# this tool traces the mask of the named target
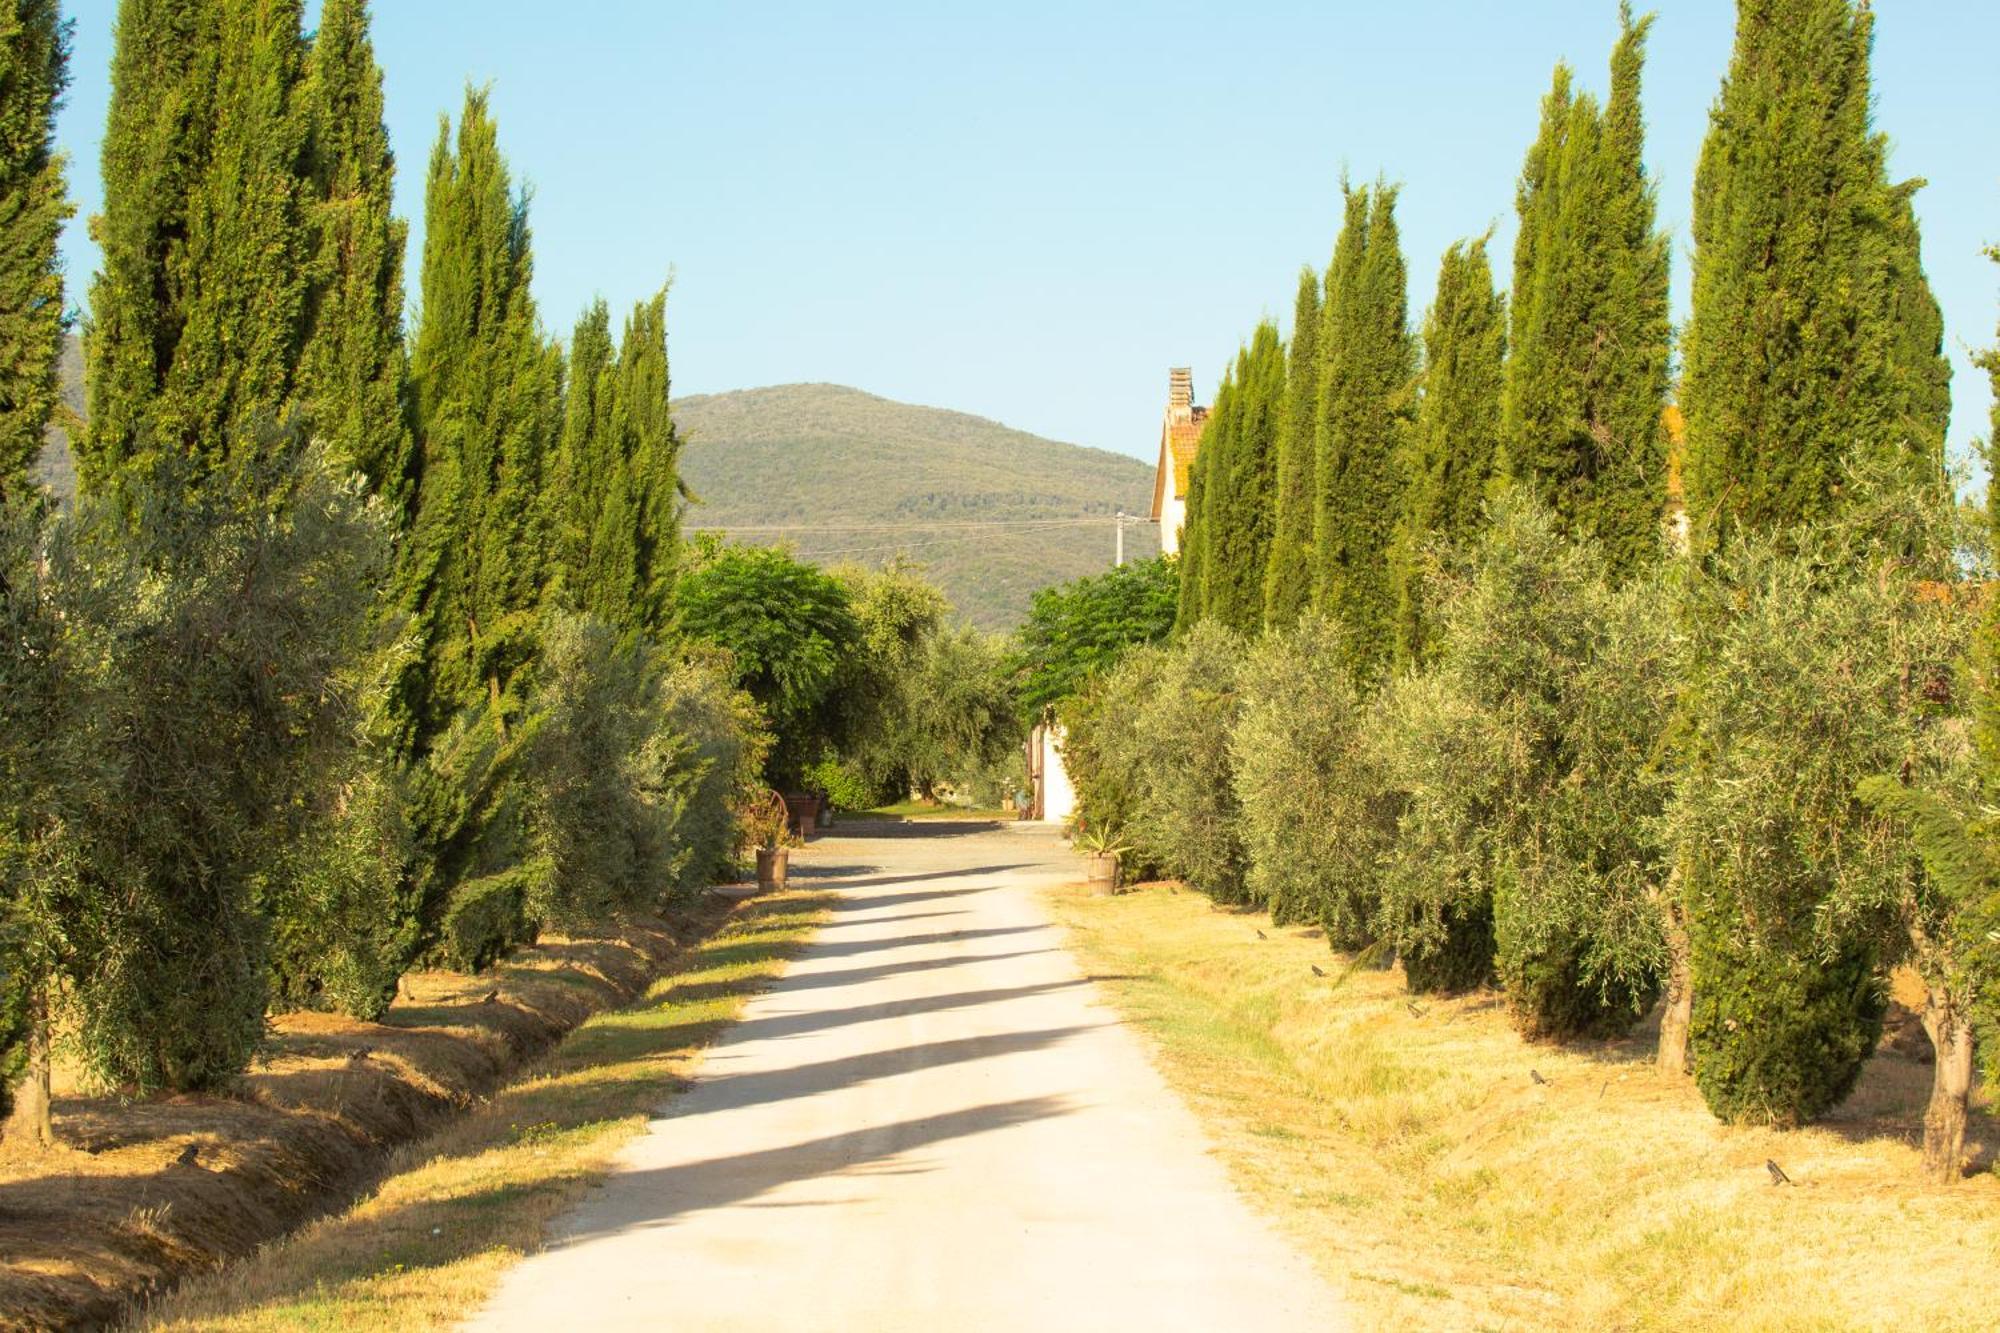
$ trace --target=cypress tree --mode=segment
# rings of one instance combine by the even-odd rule
[[[293,407],[304,334],[309,249],[303,217],[306,122],[300,93],[306,55],[298,0],[124,0],[120,13],[111,105],[104,145],[105,212],[96,227],[105,265],[93,287],[88,376],[90,419],[80,460],[87,483],[99,484],[130,459],[160,449],[199,458],[194,484],[228,454],[274,438],[264,428]]]
[[[615,356],[608,305],[599,298],[579,318],[571,338],[565,382],[564,421],[555,467],[557,483],[552,500],[555,517],[552,547],[562,588],[562,600],[574,608],[599,613],[598,587],[602,572],[591,557],[607,490],[623,466],[614,435],[613,415],[618,383],[613,367]]]
[[[1621,6],[1621,36],[1612,56],[1610,97],[1601,112],[1592,96],[1572,93],[1570,71],[1559,65],[1544,107],[1541,131],[1526,160],[1516,200],[1519,216],[1506,403],[1508,474],[1533,488],[1564,525],[1601,543],[1614,574],[1626,574],[1657,552],[1665,503],[1665,442],[1660,419],[1669,386],[1668,239],[1655,226],[1654,187],[1644,168],[1640,84],[1649,17],[1634,21],[1628,4]]]
[[[63,224],[73,211],[67,198],[63,159],[53,151],[53,116],[68,83],[69,26],[62,20],[58,0],[16,0],[0,9],[0,350],[0,500],[4,502],[19,490],[38,451],[58,399],[57,367],[67,323],[56,245]]]
[[[1699,541],[1712,543],[1740,523],[1770,532],[1829,514],[1839,494],[1844,466],[1855,459],[1898,462],[1926,481],[1942,473],[1944,374],[1924,324],[1932,301],[1921,273],[1907,187],[1893,188],[1886,181],[1885,143],[1870,125],[1871,11],[1848,0],[1742,0],[1730,69],[1715,106],[1698,168],[1692,223],[1695,246],[1691,320],[1685,338],[1682,401],[1687,421],[1686,499]]]
[[[394,159],[385,127],[382,76],[374,56],[366,0],[325,0],[307,62],[304,100],[309,127],[306,221],[311,257],[308,337],[300,376],[308,427],[344,461],[362,470],[399,518],[405,518],[413,477],[412,439],[407,420],[403,269],[408,224],[393,215]]]
[[[1284,409],[1285,351],[1275,325],[1267,320],[1258,326],[1248,347],[1240,352],[1236,369],[1237,384],[1226,466],[1211,474],[1207,503],[1204,595],[1207,615],[1240,635],[1255,635],[1263,623],[1264,584],[1272,538],[1277,458],[1277,440]]]
[[[1317,445],[1316,606],[1339,624],[1347,647],[1348,669],[1364,685],[1379,678],[1393,650],[1395,598],[1386,560],[1403,488],[1402,443],[1415,368],[1414,344],[1408,329],[1406,275],[1394,213],[1397,188],[1378,183],[1372,190],[1349,191],[1349,220],[1335,254],[1322,341]]]
[[[663,633],[671,616],[671,596],[678,563],[682,487],[678,469],[681,442],[672,420],[666,332],[666,289],[636,305],[623,330],[618,369],[617,419],[628,462],[636,531],[633,624],[656,635]]]
[[[1310,265],[1300,273],[1284,392],[1283,413],[1278,439],[1271,547],[1264,589],[1264,617],[1267,627],[1276,628],[1292,625],[1310,602],[1315,496],[1316,433],[1320,327],[1322,322],[1321,283]]]
[[[460,710],[484,701],[507,712],[506,685],[532,652],[532,629],[547,561],[549,519],[544,502],[548,455],[559,430],[561,355],[542,338],[530,290],[532,261],[526,197],[513,191],[484,92],[469,89],[455,136],[445,120],[432,156],[428,185],[421,310],[410,364],[421,450],[409,574],[413,618],[424,647],[424,670],[410,705],[421,732],[434,735]]]
[[[1412,665],[1422,657],[1427,634],[1421,564],[1427,546],[1459,546],[1479,530],[1488,482],[1500,447],[1507,303],[1494,288],[1485,237],[1453,244],[1442,257],[1435,299],[1423,327],[1424,368],[1410,451],[1410,477],[1403,504],[1392,565],[1397,599],[1397,661]]]

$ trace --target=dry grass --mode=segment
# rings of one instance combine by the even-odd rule
[[[735,1018],[747,998],[768,983],[824,916],[825,896],[795,892],[753,901],[726,927],[673,962],[638,1005],[592,1017],[559,1045],[534,1076],[508,1087],[434,1137],[401,1150],[381,1186],[351,1210],[319,1222],[218,1275],[193,1282],[155,1307],[144,1328],[192,1330],[338,1329],[344,1332],[448,1328],[478,1309],[504,1269],[542,1241],[547,1225],[608,1169],[617,1150],[643,1128],[648,1115],[681,1087],[702,1049]]]
[[[1113,1001],[1153,1037],[1159,1065],[1207,1121],[1236,1180],[1351,1297],[1364,1328],[1991,1329],[1995,1316],[1982,1282],[2000,1255],[2000,1178],[1989,1170],[1948,1189],[1922,1184],[1916,1146],[1930,1069],[1891,1048],[1872,1061],[1861,1087],[1831,1122],[1800,1132],[1724,1128],[1709,1116],[1690,1082],[1661,1080],[1650,1066],[1650,1030],[1624,1043],[1559,1048],[1522,1043],[1492,994],[1411,1004],[1398,971],[1361,970],[1337,986],[1343,968],[1314,933],[1215,909],[1200,895],[1156,885],[1117,897],[1092,897],[1081,886],[1054,891],[1054,904],[1087,968],[1126,980],[1105,983]],[[1988,1167],[2000,1142],[1990,1106],[1974,1119],[1973,1137]],[[1764,1168],[1774,1158],[1797,1184],[1774,1188]]]

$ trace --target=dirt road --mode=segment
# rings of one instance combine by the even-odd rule
[[[517,1266],[473,1327],[480,1329],[870,1330],[1331,1330],[1349,1324],[1338,1298],[1236,1196],[1197,1126],[1065,951],[1035,889],[1079,874],[1053,832],[1037,825],[857,825],[794,854],[794,870],[841,893],[832,923],[708,1056],[694,1088],[674,1100],[543,1252]]]

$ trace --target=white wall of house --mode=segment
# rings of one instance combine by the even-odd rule
[[[1031,766],[1038,788],[1035,794],[1042,821],[1061,824],[1074,813],[1076,806],[1075,790],[1067,774],[1060,750],[1065,736],[1059,724],[1049,723],[1034,728],[1030,743],[1034,751],[1031,757]]]
[[[1162,555],[1174,555],[1178,553],[1182,529],[1185,519],[1185,502],[1182,497],[1172,494],[1170,487],[1168,493],[1162,500],[1158,517]]]

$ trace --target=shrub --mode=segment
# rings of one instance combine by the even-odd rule
[[[1335,948],[1360,948],[1373,940],[1378,912],[1380,863],[1393,833],[1397,810],[1370,735],[1370,708],[1339,664],[1339,635],[1329,622],[1310,615],[1295,628],[1270,634],[1251,647],[1240,674],[1241,713],[1230,741],[1235,789],[1242,814],[1242,837],[1249,861],[1248,890],[1281,923],[1303,920],[1322,924]]]
[[[1412,991],[1450,995],[1482,985],[1492,977],[1494,951],[1491,890],[1488,874],[1487,813],[1501,760],[1492,732],[1472,700],[1437,673],[1417,673],[1394,678],[1378,699],[1370,741],[1388,785],[1400,806],[1393,839],[1381,867],[1378,932],[1395,946]]]
[[[1202,622],[1162,654],[1154,690],[1140,697],[1134,741],[1138,787],[1142,798],[1129,831],[1136,845],[1151,850],[1165,869],[1198,890],[1226,903],[1248,901],[1246,856],[1229,746],[1239,707],[1237,680],[1243,649],[1241,639],[1213,622]]]
[[[91,1068],[106,1081],[143,1091],[214,1088],[240,1072],[263,1035],[269,971],[266,917],[259,909],[295,825],[291,816],[352,763],[357,702],[356,662],[371,638],[371,607],[388,552],[383,516],[358,485],[296,439],[280,438],[194,485],[185,459],[165,454],[127,476],[118,500],[85,506],[83,578],[125,591],[107,600],[108,724],[126,758],[114,791],[91,813],[84,896],[90,908],[76,930],[82,1046]]]
[[[1901,897],[1909,870],[1905,851],[1887,823],[1861,800],[1857,788],[1869,775],[1897,771],[1912,751],[1908,664],[1896,649],[1894,627],[1914,599],[1900,544],[1826,531],[1788,534],[1793,549],[1747,539],[1715,563],[1712,576],[1695,587],[1687,622],[1696,630],[1695,673],[1687,698],[1688,754],[1668,819],[1683,867],[1695,984],[1692,1026],[1696,1080],[1711,1110],[1724,1121],[1794,1125],[1811,1120],[1843,1100],[1876,1042],[1884,1004],[1875,972],[1883,922],[1865,918]]]
[[[1078,820],[1085,828],[1107,830],[1124,837],[1132,849],[1128,866],[1136,876],[1158,870],[1163,862],[1159,851],[1144,839],[1139,815],[1148,797],[1145,782],[1147,776],[1140,714],[1160,688],[1167,657],[1166,649],[1148,645],[1132,649],[1112,668],[1087,679],[1082,688],[1059,706],[1058,717],[1065,732],[1061,747],[1066,770],[1076,791]]]

